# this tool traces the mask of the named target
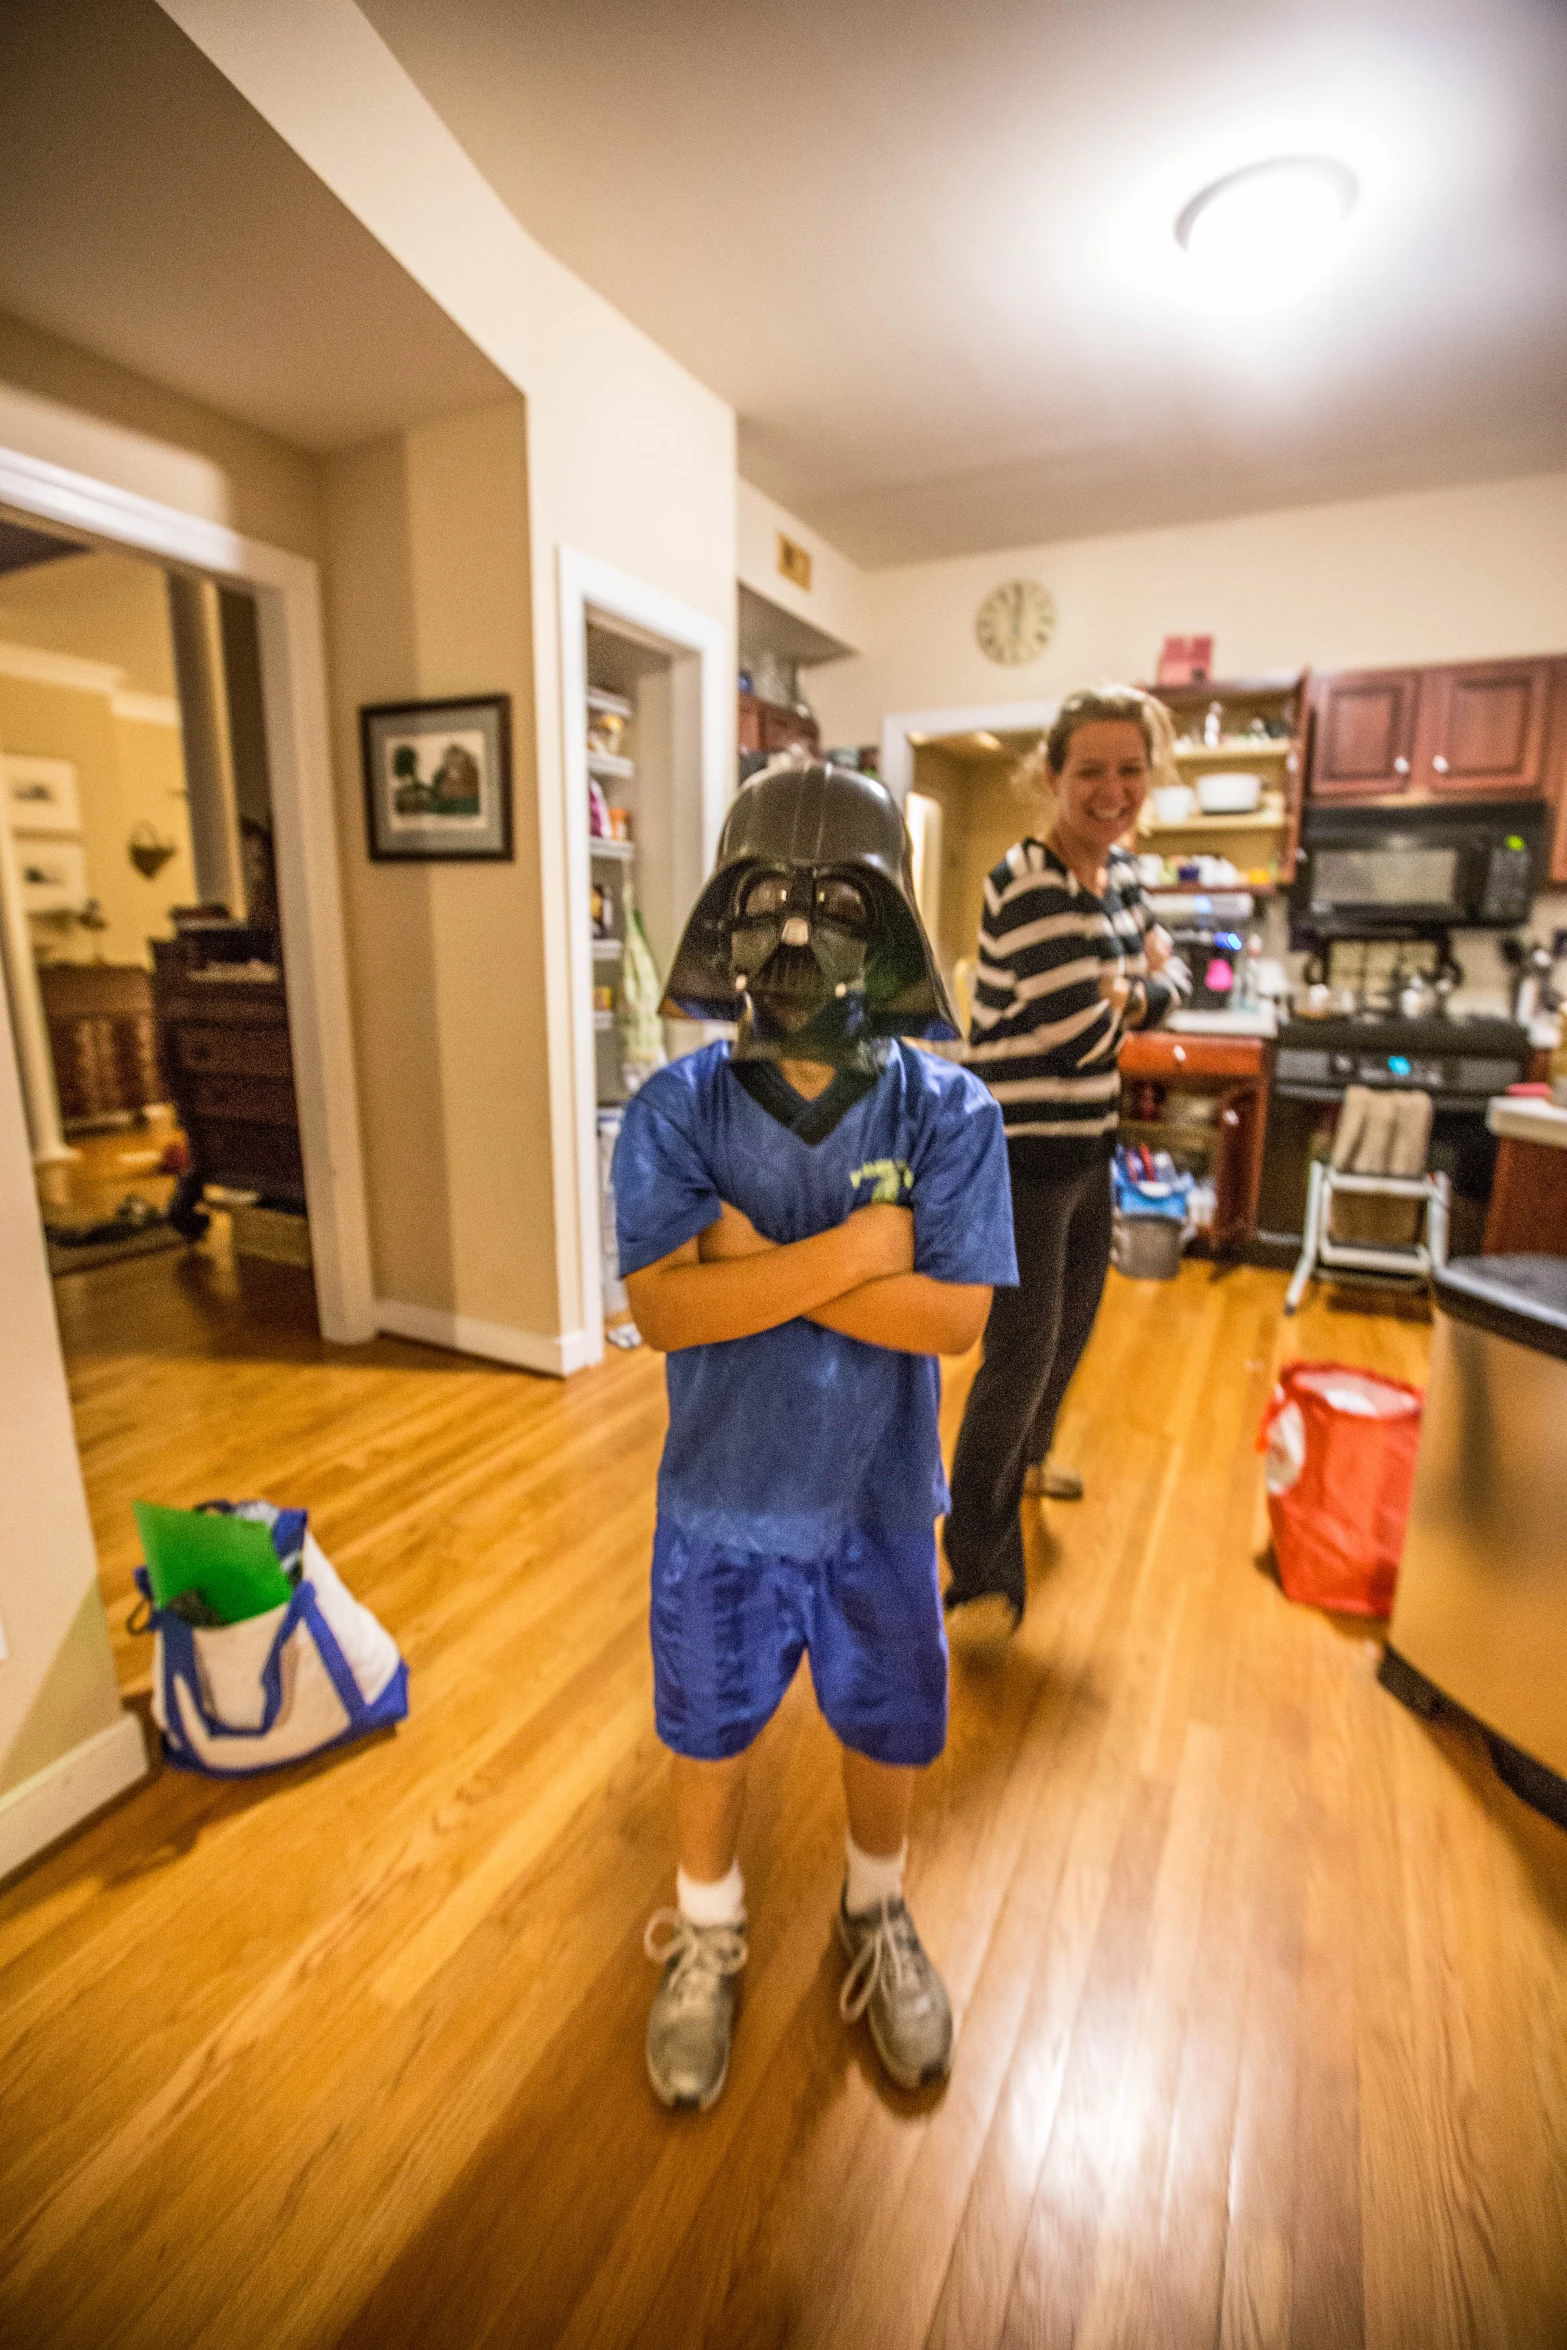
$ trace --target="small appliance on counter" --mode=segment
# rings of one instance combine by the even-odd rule
[[[1567,1446],[1567,1259],[1519,1255],[1455,1261],[1434,1276],[1436,1313],[1433,1350],[1408,1528],[1381,1679],[1401,1700],[1428,1714],[1443,1695],[1469,1713],[1486,1732],[1498,1770],[1519,1795],[1567,1827]]]

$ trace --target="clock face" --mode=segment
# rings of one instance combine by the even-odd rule
[[[976,618],[976,637],[981,649],[991,661],[1013,667],[1034,660],[1045,648],[1053,631],[1056,615],[1053,599],[1046,587],[1032,580],[1017,580],[996,587],[981,603]]]

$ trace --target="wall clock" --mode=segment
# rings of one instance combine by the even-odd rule
[[[1020,665],[1036,659],[1050,640],[1057,616],[1052,595],[1043,585],[1033,580],[1018,580],[999,585],[986,596],[976,614],[975,631],[980,648],[991,660],[1006,666]]]

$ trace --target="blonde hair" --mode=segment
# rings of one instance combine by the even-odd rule
[[[1064,769],[1073,735],[1081,725],[1097,722],[1130,722],[1138,725],[1143,735],[1154,785],[1180,781],[1174,754],[1174,728],[1168,708],[1155,696],[1129,685],[1107,683],[1073,693],[1061,704],[1052,725],[1033,750],[1018,762],[1012,777],[1013,789],[1029,804],[1050,811],[1055,803],[1054,781]]]

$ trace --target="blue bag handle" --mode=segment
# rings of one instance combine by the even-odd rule
[[[240,1728],[221,1722],[209,1712],[202,1696],[192,1625],[169,1611],[150,1606],[150,1590],[145,1569],[136,1570],[136,1582],[150,1608],[145,1628],[163,1634],[164,1710],[170,1726],[180,1720],[173,1684],[181,1679],[205,1731],[213,1740],[255,1743],[274,1729],[282,1702],[281,1660],[285,1645],[302,1623],[308,1629],[347,1717],[343,1737],[377,1725],[381,1715],[366,1702],[333,1631],[323,1615],[312,1583],[305,1577],[297,1587],[276,1630],[261,1676],[264,1698],[263,1718],[256,1728]],[[167,1733],[171,1744],[179,1745],[178,1733],[171,1728]]]

